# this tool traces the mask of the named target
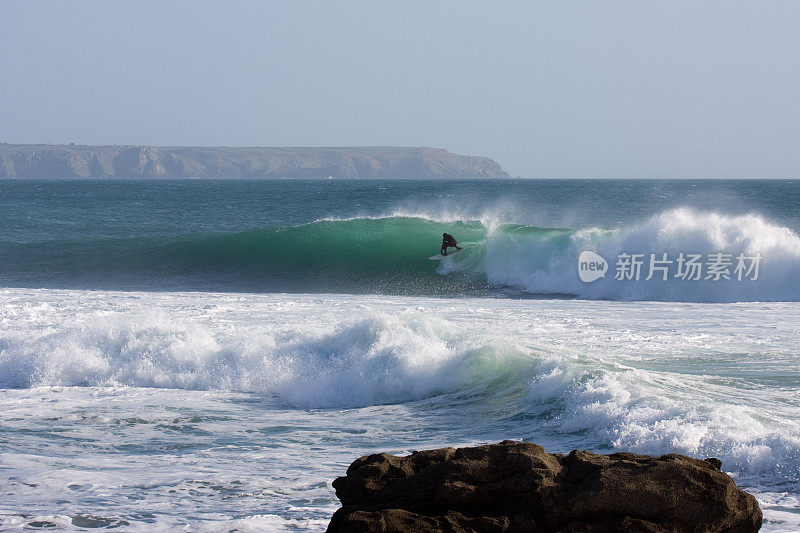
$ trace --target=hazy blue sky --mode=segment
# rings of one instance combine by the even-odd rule
[[[269,146],[422,145],[493,157],[511,174],[530,177],[800,177],[800,3],[796,1],[616,1],[488,2],[442,1],[362,2],[114,1],[80,2],[1,1],[0,6],[0,143],[56,143]]]

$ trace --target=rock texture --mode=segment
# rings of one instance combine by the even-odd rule
[[[577,450],[567,455],[546,453],[543,447],[530,443],[506,441],[497,444],[457,449],[448,448],[417,452],[405,457],[377,454],[359,458],[347,469],[347,475],[336,479],[333,485],[343,505],[332,517],[328,532],[446,531],[451,532],[561,531],[572,532],[627,531],[664,532],[752,532],[761,528],[762,514],[755,498],[739,489],[731,478],[722,472],[717,459],[699,460],[676,454],[654,457],[625,453],[603,455]]]
[[[441,178],[509,178],[496,162],[486,157],[464,156],[433,148],[366,147],[336,148],[216,148],[127,146],[28,145],[0,144],[0,178],[240,178]]]

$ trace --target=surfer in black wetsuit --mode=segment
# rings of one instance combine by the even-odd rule
[[[441,252],[442,255],[447,255],[447,251],[446,251],[448,247],[454,247],[458,250],[462,250],[457,244],[456,239],[451,235],[447,233],[443,233],[443,238]]]

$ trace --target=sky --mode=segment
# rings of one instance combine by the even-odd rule
[[[71,1],[3,0],[0,4],[0,143],[138,144],[180,146],[428,146],[496,159],[510,175],[534,178],[605,177],[682,178],[798,178],[800,170],[800,1],[781,1],[569,1],[480,2],[466,1],[338,2],[284,1]]]

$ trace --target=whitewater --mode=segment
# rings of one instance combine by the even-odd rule
[[[792,304],[628,304],[615,302],[411,298],[366,296],[84,292],[8,289],[4,290],[2,365],[4,525],[43,521],[74,528],[75,516],[142,529],[184,526],[214,530],[220,520],[237,526],[321,529],[338,504],[330,483],[357,456],[381,450],[399,453],[439,446],[492,442],[507,438],[532,440],[550,449],[628,450],[651,454],[678,452],[697,457],[717,456],[741,486],[757,495],[775,530],[800,527],[800,425],[798,421],[800,320]]]
[[[125,531],[323,530],[338,503],[330,482],[360,455],[523,439],[560,453],[576,449],[717,457],[739,486],[758,497],[765,515],[764,531],[800,530],[800,240],[799,187],[791,182],[379,182],[115,182],[43,181],[0,183],[0,529],[118,527]],[[762,254],[758,280],[615,280],[613,258],[624,252],[713,254]],[[577,256],[589,249],[610,260],[607,277],[585,284],[577,275]],[[455,257],[432,263],[444,230],[470,248]]]

